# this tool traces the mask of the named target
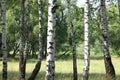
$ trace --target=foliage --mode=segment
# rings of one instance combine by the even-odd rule
[[[59,53],[55,55],[57,55],[61,52],[70,51],[71,49],[71,44],[70,29],[68,25],[68,20],[67,5],[65,0],[64,2],[59,0],[58,3],[57,1],[59,8],[58,6],[56,17],[56,38],[55,36],[56,44],[56,53]],[[11,0],[13,1],[7,0],[7,22],[7,45],[8,53],[14,50],[15,45],[19,43],[19,27],[20,9],[20,3],[19,1]],[[90,11],[91,12],[90,17],[90,41],[91,49],[95,49],[96,44],[99,47],[98,52],[96,51],[95,53],[99,53],[101,50],[101,19],[100,11],[99,0],[91,0]],[[118,11],[118,7],[114,0],[113,2],[108,2],[111,3],[107,5],[107,12],[109,28],[109,33],[110,47],[112,51],[118,54],[119,54],[119,46],[118,46],[120,43],[119,39],[120,39],[119,34],[116,34],[120,31],[119,26]],[[84,9],[85,8],[76,6],[76,2],[73,0],[72,0],[71,9],[72,16],[73,20],[73,23],[75,31],[75,37],[76,45],[78,46],[83,44],[84,38]],[[30,48],[28,48],[34,52],[37,52],[38,50],[38,39],[39,41],[38,35],[39,31],[38,26],[38,9],[37,2],[36,0],[32,0],[30,3],[30,37],[29,42]],[[47,0],[44,0],[43,2],[42,9],[43,13],[42,18],[43,36],[43,43],[44,53],[46,50],[46,45],[47,27],[47,17],[48,13],[47,8]],[[26,18],[25,19],[25,26],[26,24]],[[94,50],[92,50],[93,54],[94,52]],[[11,5],[8,3],[12,3]],[[0,27],[0,31],[1,33],[1,29]],[[26,14],[24,15],[26,16]],[[1,18],[0,20],[1,22]],[[31,52],[30,50],[29,52]],[[98,5],[95,5],[96,4]],[[96,43],[97,41],[97,44]]]

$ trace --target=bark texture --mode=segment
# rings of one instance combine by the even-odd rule
[[[25,35],[25,44],[23,58],[23,70],[24,74],[23,72],[24,76],[25,78],[26,70],[26,64],[29,50],[28,48],[29,46],[28,47],[29,41],[29,35],[30,21],[30,0],[27,0],[26,13],[26,22],[25,33],[24,31]]]
[[[47,38],[47,52],[46,67],[46,80],[56,80],[54,79],[55,73],[55,65],[54,61],[55,47],[55,31],[56,19],[55,21],[56,15],[56,11],[57,5],[56,4],[56,0],[48,0],[48,23]]]
[[[112,63],[110,54],[109,49],[108,36],[108,25],[106,11],[105,0],[101,0],[101,16],[102,20],[101,18],[102,24],[102,29],[103,43],[103,48],[104,58],[106,73],[106,77],[111,80],[112,78],[112,80],[116,78],[114,67]]]
[[[38,0],[38,7],[39,21],[39,49],[38,60],[36,65],[31,75],[28,79],[29,80],[35,80],[35,78],[37,75],[41,67],[42,56],[43,50],[43,46],[42,33],[42,0]]]
[[[90,11],[89,0],[85,0],[84,13],[84,62],[83,75],[82,80],[88,80],[89,74],[90,58],[90,45],[89,47],[90,38],[89,40],[90,34],[90,28],[89,30],[90,24],[89,25],[90,21]]]
[[[71,37],[72,41],[71,39],[72,43],[72,48],[73,62],[73,80],[78,80],[77,71],[77,67],[76,54],[76,50],[75,37],[74,27],[72,22],[71,9],[71,5],[70,0],[67,0],[68,6],[68,14],[69,22],[71,33]]]
[[[2,23],[2,49],[3,59],[3,63],[2,76],[2,80],[7,80],[7,52],[6,39],[6,0],[1,0],[1,9]]]
[[[25,66],[24,61],[24,13],[25,9],[24,8],[25,0],[20,0],[20,6],[21,10],[20,17],[20,46],[19,51],[20,55],[19,62],[19,68],[20,76],[20,80],[25,80],[25,71],[24,64]]]

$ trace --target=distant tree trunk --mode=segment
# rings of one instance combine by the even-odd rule
[[[37,64],[36,64],[34,69],[31,75],[28,79],[29,80],[35,80],[35,78],[39,72],[39,71],[41,67],[42,55],[43,51],[43,47],[42,34],[42,0],[38,0],[38,6],[39,20],[39,51]]]
[[[25,0],[21,0],[20,3],[21,7],[20,5],[21,9],[20,20],[20,45],[19,52],[20,52],[19,65],[20,76],[20,80],[25,80],[25,76],[24,63],[24,10],[25,12],[24,6]]]
[[[90,23],[89,25],[90,21],[90,11],[89,0],[85,0],[84,13],[84,45],[85,43],[84,52],[84,62],[83,75],[82,80],[88,80],[89,74],[90,58],[90,45],[89,47],[90,38],[89,40],[90,34],[90,29],[89,31]]]
[[[55,36],[55,31],[56,19],[55,21],[56,15],[56,11],[57,5],[56,4],[56,0],[48,0],[48,23],[47,38],[47,52],[46,67],[46,80],[54,80],[55,72],[55,65],[54,61],[55,47],[55,38],[54,40]]]
[[[112,63],[110,54],[109,50],[108,37],[108,25],[106,11],[105,0],[101,0],[101,16],[102,20],[101,18],[102,24],[102,29],[103,43],[103,48],[104,58],[106,73],[106,77],[113,80],[114,79],[116,78],[114,67]]]
[[[30,21],[30,0],[27,0],[26,14],[26,22],[25,33],[24,31],[25,35],[25,45],[23,57],[23,72],[25,78],[26,70],[26,64],[29,50],[28,48],[29,40],[29,35]]]
[[[120,24],[120,0],[118,0],[118,4],[119,16],[119,26]]]
[[[72,47],[73,61],[73,75],[74,79],[72,80],[78,80],[77,75],[77,67],[76,54],[76,50],[75,37],[74,27],[72,22],[71,11],[71,5],[70,0],[67,0],[68,6],[68,14],[69,22],[71,33],[71,37],[72,41],[71,39],[72,43]]]
[[[7,52],[6,39],[6,0],[1,0],[1,9],[3,10],[1,10],[2,24],[2,49],[3,59],[3,63],[2,76],[2,80],[7,80]]]

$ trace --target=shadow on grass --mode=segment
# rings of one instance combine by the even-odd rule
[[[71,73],[56,73],[55,78],[55,80],[73,80],[73,74]],[[94,73],[90,73],[89,78],[89,80],[106,80],[105,75],[106,74]],[[19,73],[17,72],[10,72],[9,70],[8,75],[8,79],[6,80],[19,80]],[[43,72],[39,72],[39,74],[37,76],[35,80],[45,80],[45,72],[41,71]],[[78,76],[78,80],[81,80],[82,75],[80,73]],[[29,77],[31,73],[27,73],[26,76],[26,80],[27,80],[28,76]],[[120,80],[120,75],[117,75],[117,79],[115,80]],[[1,76],[1,72],[0,75],[0,79],[2,79]]]
[[[70,55],[68,56],[57,57],[56,55],[55,59],[58,60],[72,60],[72,55]],[[97,55],[93,56],[90,56],[90,59],[93,60],[101,60],[105,57],[101,56],[95,56]],[[84,55],[79,55],[78,54],[77,59],[79,59],[83,60],[84,59]]]

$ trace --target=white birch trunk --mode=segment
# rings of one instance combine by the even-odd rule
[[[78,80],[77,75],[77,67],[76,54],[76,50],[75,37],[74,27],[72,22],[71,9],[71,4],[70,0],[67,0],[68,6],[68,14],[69,22],[71,33],[72,44],[72,48],[73,62],[73,80]]]
[[[83,75],[82,80],[88,80],[89,74],[90,58],[90,45],[89,47],[90,38],[89,40],[90,34],[90,28],[89,30],[90,24],[90,11],[89,0],[85,0],[84,14],[84,62]]]
[[[106,11],[105,0],[101,0],[101,16],[102,26],[102,30],[103,42],[103,46],[104,60],[105,64],[106,74],[107,78],[108,78],[111,79],[109,78],[115,79],[115,72],[114,67],[112,63],[110,54],[109,49],[108,36],[108,25]]]
[[[2,76],[2,80],[7,80],[7,52],[6,39],[6,0],[1,0],[1,7],[2,11],[1,9],[2,22],[2,49],[3,59],[3,63]]]
[[[54,61],[55,47],[55,38],[54,40],[55,36],[55,26],[56,22],[55,17],[56,19],[56,13],[55,12],[57,7],[56,6],[56,0],[48,0],[48,23],[47,38],[47,52],[46,67],[46,80],[54,80],[55,72],[55,65]]]

